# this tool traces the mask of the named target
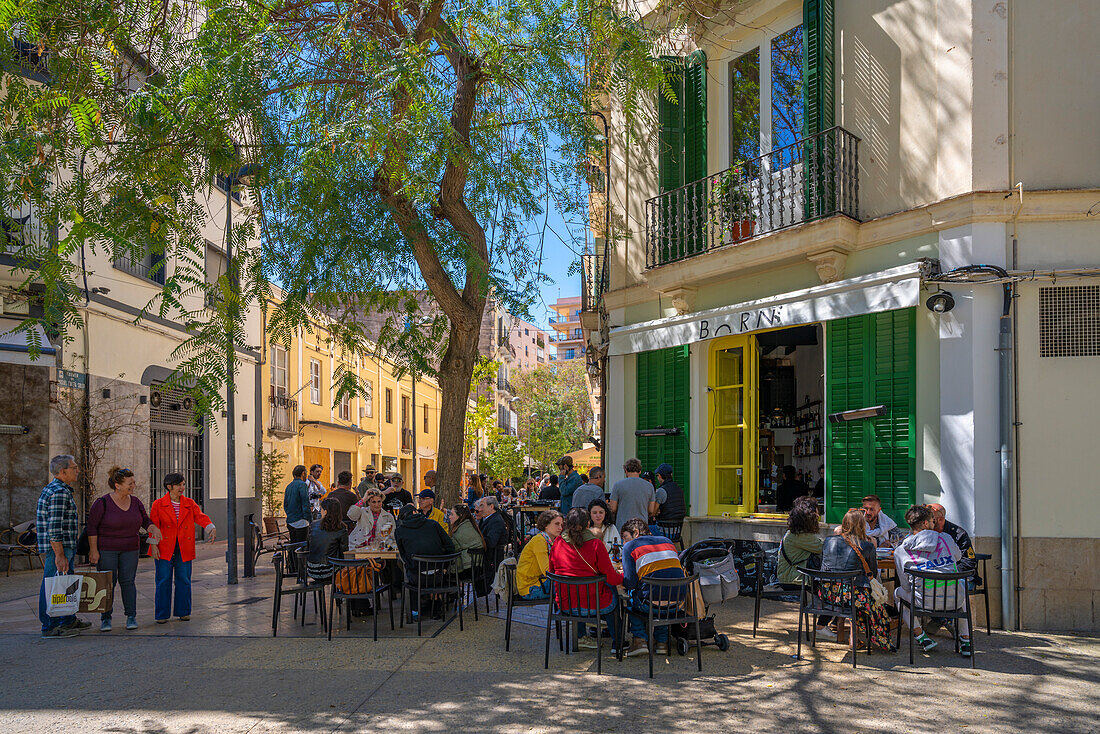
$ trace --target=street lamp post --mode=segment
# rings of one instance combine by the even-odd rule
[[[236,475],[235,398],[235,372],[236,354],[232,335],[239,308],[238,299],[240,285],[233,259],[232,228],[232,192],[234,184],[248,185],[254,172],[251,166],[246,165],[226,178],[226,219],[225,230],[226,252],[226,272],[230,291],[227,314],[226,334],[227,338],[226,353],[227,380],[226,385],[227,441],[227,505],[226,509],[227,565],[227,585],[238,584],[237,571],[238,560],[237,545],[237,498]]]

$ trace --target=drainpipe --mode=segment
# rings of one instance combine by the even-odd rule
[[[998,357],[998,436],[1000,461],[999,500],[1001,558],[1001,594],[1003,627],[1007,630],[1015,629],[1016,624],[1013,526],[1013,493],[1012,489],[1013,467],[1012,434],[1014,429],[1012,368],[1013,354],[1013,335],[1011,309],[1013,295],[1008,273],[1005,269],[995,265],[980,264],[960,267],[940,277],[958,274],[981,273],[992,275],[1001,280],[1003,288],[1003,302],[1002,313],[999,318]]]

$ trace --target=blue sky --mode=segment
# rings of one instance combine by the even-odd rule
[[[583,247],[583,242],[574,243],[570,233],[584,234],[580,225],[567,223],[551,201],[550,208],[546,218],[541,269],[552,281],[542,284],[538,296],[529,308],[532,319],[539,327],[548,329],[548,320],[553,313],[548,306],[560,297],[580,296],[581,283],[579,274],[567,275],[571,265],[580,260],[579,253]],[[543,229],[543,220],[532,221],[529,229],[536,244]]]

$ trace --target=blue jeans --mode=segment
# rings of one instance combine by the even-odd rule
[[[598,611],[604,618],[609,628],[608,633],[611,638],[613,648],[619,648],[619,639],[618,639],[620,623],[619,616],[619,607],[617,599],[603,609]],[[572,614],[583,616],[594,615],[595,613],[587,609],[582,608],[575,610],[567,610]],[[577,631],[578,637],[582,637],[586,636],[588,630],[585,624],[581,623],[577,623]],[[591,637],[595,637],[596,630],[593,628]]]
[[[177,544],[171,560],[154,559],[155,569],[154,619],[159,620],[166,620],[170,618],[174,609],[175,617],[190,616],[192,596],[191,585],[192,561],[182,561],[180,550]],[[173,576],[175,584],[173,595]]]
[[[112,587],[116,581],[120,588],[124,610],[127,617],[137,616],[136,607],[137,596],[135,579],[139,560],[139,550],[132,551],[100,551],[100,557],[97,567],[98,571],[112,571]],[[114,607],[101,615],[101,620],[111,620]]]
[[[520,595],[521,598],[527,600],[536,600],[549,599],[550,595],[550,589],[551,583],[549,579],[543,581],[541,585],[532,586],[528,593],[524,595]]]
[[[632,600],[631,600],[630,610],[639,616],[630,615],[629,620],[630,633],[636,638],[648,641],[647,622],[650,606],[647,601]],[[669,630],[668,625],[655,626],[654,631],[655,642],[659,644],[668,642]],[[677,615],[681,612],[677,607],[669,612],[662,612],[659,607],[654,609],[653,617],[655,621],[662,616],[668,617]]]
[[[45,578],[57,575],[54,552],[52,548],[43,555],[43,582],[40,586],[39,603],[39,615],[42,632],[45,633],[57,627],[74,623],[77,619],[75,615],[60,617],[49,617],[46,611],[47,607],[45,593]],[[64,553],[69,565],[69,573],[73,572],[75,552],[75,548],[65,548]]]

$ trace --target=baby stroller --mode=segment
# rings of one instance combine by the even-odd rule
[[[711,604],[721,603],[738,595],[739,581],[732,550],[733,541],[711,538],[694,544],[680,553],[679,559],[687,575],[699,573],[703,599],[708,611]],[[713,614],[708,614],[700,620],[700,636],[707,639],[702,645],[713,645],[725,653],[729,647],[729,640],[725,634],[717,633]],[[694,638],[693,625],[670,625],[671,634],[676,640],[676,649],[679,655],[686,655],[690,646],[689,638]]]

